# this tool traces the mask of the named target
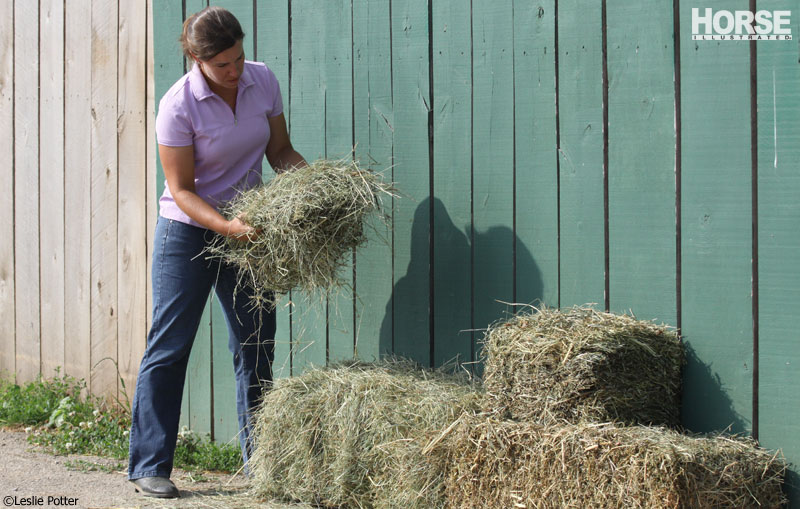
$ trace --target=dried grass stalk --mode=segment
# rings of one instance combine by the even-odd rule
[[[781,456],[757,447],[751,439],[723,437],[689,437],[668,429],[639,426],[623,427],[613,424],[584,424],[551,426],[500,420],[483,417],[467,417],[447,440],[453,461],[446,487],[449,507],[490,509],[527,508],[708,508],[781,507],[785,500],[780,486],[787,465]]]
[[[346,285],[338,273],[346,263],[352,250],[366,242],[365,221],[372,213],[381,213],[383,199],[394,195],[394,188],[377,174],[360,168],[354,161],[318,160],[306,167],[279,174],[264,185],[242,192],[223,209],[222,213],[227,217],[241,217],[260,232],[253,242],[219,237],[217,242],[207,249],[208,254],[238,267],[240,276],[239,283],[258,290],[263,296],[268,290],[281,294],[295,288],[311,291],[332,289]]]
[[[387,360],[375,364],[351,363],[329,368],[313,369],[300,376],[277,381],[272,391],[266,395],[256,421],[256,447],[251,463],[255,492],[261,496],[341,507],[424,509],[443,507],[446,458],[436,454],[421,454],[422,450],[464,411],[476,411],[480,394],[467,378],[438,371],[423,370],[409,361]]]
[[[577,307],[562,311],[546,308],[518,314],[507,321],[494,324],[488,329],[482,354],[485,362],[484,383],[487,395],[485,409],[516,420],[550,423],[561,421],[614,421],[675,426],[679,424],[681,369],[683,362],[683,348],[675,332],[668,327],[637,320],[629,316],[599,312],[587,307]]]

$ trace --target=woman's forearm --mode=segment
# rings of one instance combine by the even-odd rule
[[[225,219],[220,213],[194,192],[187,189],[182,189],[173,194],[173,198],[180,209],[192,219],[202,226],[224,236],[233,236],[238,237],[250,233],[253,229],[237,219],[229,220]]]
[[[307,163],[300,153],[294,150],[291,145],[282,151],[275,157],[275,161],[271,163],[273,168],[276,173],[281,173],[292,168],[299,168],[307,166]]]

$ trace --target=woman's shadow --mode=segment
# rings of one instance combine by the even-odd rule
[[[474,231],[471,242],[469,224],[463,232],[455,226],[444,204],[437,198],[426,198],[416,207],[411,232],[410,260],[407,267],[395,267],[395,271],[402,275],[393,286],[392,295],[386,305],[380,332],[379,347],[382,355],[392,354],[413,359],[425,366],[438,367],[447,363],[462,364],[478,360],[483,332],[489,324],[516,311],[507,304],[513,301],[514,280],[516,274],[516,303],[541,303],[544,288],[540,271],[527,248],[509,227],[495,225],[484,232]],[[433,223],[433,235],[429,234]]]

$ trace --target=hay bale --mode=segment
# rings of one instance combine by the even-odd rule
[[[675,426],[679,424],[681,373],[683,350],[676,333],[668,327],[637,320],[629,316],[599,312],[587,307],[576,307],[562,311],[546,308],[518,314],[507,321],[494,324],[488,330],[482,355],[485,361],[484,384],[487,395],[485,410],[517,420],[551,423],[562,421],[614,421]]]
[[[487,509],[589,507],[620,508],[716,508],[750,507],[777,508],[784,502],[781,486],[786,464],[778,454],[760,449],[750,439],[718,437],[703,438],[685,436],[669,429],[638,426],[624,427],[613,424],[585,424],[550,426],[485,418],[471,417],[463,420],[447,440],[453,462],[446,485],[447,498],[450,507]]]
[[[252,242],[220,237],[206,250],[210,257],[218,258],[239,268],[240,282],[263,293],[268,290],[283,294],[294,288],[312,291],[340,287],[345,284],[338,271],[345,266],[353,249],[367,241],[364,229],[367,216],[382,211],[382,198],[393,196],[393,185],[384,182],[378,174],[360,168],[355,162],[343,161],[317,160],[307,167],[281,173],[264,185],[242,192],[221,211],[227,218],[240,217],[260,232]]]
[[[329,506],[367,508],[443,508],[445,459],[435,454],[420,454],[425,446],[463,412],[477,410],[480,394],[466,378],[437,371],[422,370],[408,361],[388,360],[373,364],[352,363],[329,368],[313,369],[300,376],[277,381],[272,391],[266,395],[256,420],[256,448],[251,461],[254,489],[262,497],[301,501]]]

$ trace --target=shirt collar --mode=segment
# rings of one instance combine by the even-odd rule
[[[214,95],[200,69],[199,65],[195,63],[192,66],[189,76],[190,87],[193,94],[199,102]],[[253,84],[250,74],[248,65],[246,60],[239,82],[239,89],[244,90]]]

